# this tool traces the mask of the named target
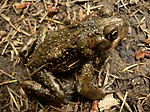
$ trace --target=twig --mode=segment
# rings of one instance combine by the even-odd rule
[[[7,43],[2,51],[1,55],[2,54],[3,56],[9,44],[9,42],[7,42]]]
[[[70,19],[71,19],[70,12],[71,12],[70,5],[70,0],[67,0],[66,4],[67,10],[67,14],[68,14],[67,18]]]
[[[42,0],[44,5],[45,10],[47,11],[48,7],[47,9],[46,1],[44,0]]]
[[[124,97],[123,99],[123,95],[122,97],[121,92],[116,92],[117,96],[123,101],[124,101],[125,106],[126,106],[129,111],[132,112],[131,108],[130,107],[126,101],[124,99],[126,98]]]
[[[0,86],[8,84],[17,82],[17,80],[8,80],[10,81],[5,81],[1,83],[0,82]]]
[[[123,102],[122,104],[119,112],[122,112],[123,107],[126,101],[126,100],[128,93],[127,91],[124,97]]]
[[[15,52],[17,56],[19,54],[16,48],[12,42],[10,42],[10,44]]]
[[[8,0],[5,0],[4,4],[2,5],[0,9],[0,13],[2,13],[2,10],[7,7],[7,4]]]
[[[16,108],[17,106],[18,111],[20,111],[20,108],[15,98],[11,92],[9,87],[7,85],[7,88],[11,98],[15,104]]]
[[[138,64],[134,64],[127,67],[122,70],[121,72],[124,72],[130,69],[139,65],[143,65],[145,63],[136,63]]]
[[[39,22],[39,23],[43,23],[42,22],[47,15],[48,13],[47,11],[43,16]]]
[[[103,86],[106,86],[108,83],[109,76],[110,64],[108,63],[106,67],[106,75],[104,81]]]
[[[30,34],[25,31],[20,29],[20,27],[18,28],[15,27],[10,20],[10,18],[3,14],[1,14],[1,17],[7,21],[10,25],[11,27],[15,29],[15,30],[28,36],[31,36],[31,34]]]
[[[14,79],[16,78],[11,75],[0,69],[0,72],[4,74],[13,79]]]
[[[87,15],[91,14],[90,13],[90,5],[88,1],[87,3]]]

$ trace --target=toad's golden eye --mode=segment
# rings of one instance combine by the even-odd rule
[[[116,39],[117,39],[118,35],[118,27],[115,25],[109,25],[105,27],[104,30],[105,38],[112,42]]]
[[[106,37],[109,41],[113,42],[118,36],[118,31],[116,30],[112,32],[105,36],[108,36]]]

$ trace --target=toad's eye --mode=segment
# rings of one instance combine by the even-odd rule
[[[104,29],[104,32],[105,38],[112,42],[118,37],[118,27],[115,25],[108,25],[110,26],[106,26]]]

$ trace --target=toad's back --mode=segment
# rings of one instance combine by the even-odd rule
[[[88,43],[88,40],[97,34],[94,33],[98,30],[97,26],[94,20],[88,20],[90,21],[86,21],[81,24],[79,24],[79,23],[68,26],[68,27],[58,31],[51,31],[47,32],[44,42],[39,45],[38,47],[30,57],[30,58],[27,64],[27,67],[32,70],[36,69],[40,67],[45,64],[47,64],[50,66],[51,70],[51,71],[56,70],[58,70],[64,72],[71,69],[76,67],[80,64],[84,62],[83,60],[86,60],[86,58],[84,55],[83,48],[85,51]]]

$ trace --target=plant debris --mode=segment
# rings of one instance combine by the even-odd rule
[[[22,0],[18,1],[14,0],[2,0],[0,3],[0,111],[5,112],[29,112],[27,111],[36,112],[62,112],[66,111],[83,112],[97,112],[101,110],[113,112],[113,111],[122,112],[150,112],[150,43],[150,4],[149,0]],[[114,16],[119,16],[127,20],[130,28],[127,38],[115,49],[111,52],[110,56],[102,66],[100,70],[94,70],[99,73],[99,86],[104,85],[108,91],[110,91],[109,98],[105,98],[99,101],[90,101],[89,99],[79,96],[77,97],[78,101],[67,104],[51,105],[44,105],[39,102],[35,99],[31,99],[26,96],[21,86],[22,81],[28,78],[29,76],[26,70],[22,67],[20,55],[24,52],[31,47],[27,40],[31,40],[30,43],[34,43],[36,41],[33,39],[40,37],[43,29],[47,28],[52,31],[62,29],[64,26],[65,21],[70,20],[68,23],[76,21],[82,21],[86,17],[97,10],[101,9],[102,6],[107,6],[115,12]],[[28,55],[29,51],[25,54]],[[39,42],[35,43],[39,45]],[[22,46],[27,45],[24,47]]]

